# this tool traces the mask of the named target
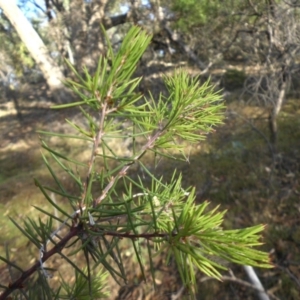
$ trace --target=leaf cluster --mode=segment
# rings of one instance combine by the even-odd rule
[[[129,31],[116,54],[109,43],[107,55],[99,58],[97,70],[93,76],[84,68],[82,76],[73,66],[69,65],[78,81],[69,80],[65,83],[79,97],[79,101],[55,107],[56,109],[74,106],[79,108],[85,123],[66,120],[76,133],[62,134],[40,131],[43,136],[42,145],[47,154],[42,156],[56,187],[44,185],[36,179],[35,183],[56,211],[57,215],[36,206],[43,216],[40,220],[27,219],[21,227],[16,220],[11,220],[39,251],[38,261],[25,272],[9,260],[9,255],[1,259],[12,268],[17,268],[21,275],[8,286],[2,286],[4,292],[0,297],[21,291],[28,299],[29,292],[22,290],[24,281],[34,274],[38,274],[36,281],[41,283],[44,288],[44,299],[92,299],[106,297],[105,282],[107,274],[98,271],[104,269],[118,282],[127,281],[121,243],[125,239],[130,241],[142,274],[146,277],[145,265],[149,265],[153,280],[155,276],[154,257],[166,251],[169,260],[175,258],[183,283],[191,289],[196,286],[196,274],[198,270],[219,280],[224,266],[212,258],[216,257],[240,264],[269,267],[267,254],[255,249],[260,244],[259,240],[263,225],[237,230],[223,230],[222,224],[225,213],[216,208],[210,211],[207,202],[196,204],[194,188],[183,189],[182,176],[175,171],[169,182],[155,176],[155,172],[143,158],[148,151],[155,159],[162,157],[174,158],[173,153],[177,150],[185,157],[181,142],[198,143],[223,120],[223,107],[220,94],[208,82],[201,86],[198,78],[191,78],[184,70],[179,70],[172,76],[164,78],[169,94],[155,99],[150,95],[148,99],[136,91],[141,78],[132,78],[138,62],[151,40],[151,36],[135,25]],[[46,279],[53,271],[45,267],[44,263],[57,252],[75,270],[75,282],[73,286],[62,278],[60,290],[51,290]],[[55,136],[66,140],[82,140],[91,152],[88,161],[79,161],[48,145],[46,141],[46,136]],[[80,192],[76,194],[68,190],[60,178],[54,164],[74,182]],[[131,139],[129,154],[119,155],[114,149],[112,142],[124,143],[124,139]],[[68,201],[72,210],[66,209],[64,205],[53,200],[52,192]],[[85,268],[81,269],[73,259],[80,252],[85,259]],[[147,182],[141,175],[133,176],[130,172],[133,168],[142,170],[147,177]],[[61,225],[57,228],[53,227],[55,222]]]

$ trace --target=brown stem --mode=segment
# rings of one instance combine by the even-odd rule
[[[103,134],[103,129],[105,117],[106,116],[107,102],[105,101],[103,105],[102,110],[100,115],[99,128],[97,134],[94,138],[94,141],[92,150],[91,157],[88,164],[89,168],[87,174],[83,192],[80,204],[79,205],[81,209],[84,205],[83,205],[86,195],[89,184],[92,171],[97,152],[98,147]],[[101,99],[100,100],[98,96],[97,98],[100,103]]]
[[[63,238],[49,251],[45,252],[41,260],[35,262],[30,268],[23,272],[19,278],[12,283],[10,283],[6,290],[0,295],[0,300],[6,299],[13,291],[24,288],[25,281],[41,267],[41,263],[43,263],[55,254],[60,253],[61,251],[72,238],[79,235],[81,235],[84,229],[81,223],[78,226],[72,227],[69,233]],[[112,236],[122,238],[128,238],[133,240],[140,238],[150,239],[155,238],[166,238],[170,235],[167,233],[161,233],[157,232],[153,233],[143,233],[139,234],[123,233],[112,231],[106,231],[101,233],[103,235]],[[89,228],[95,232],[98,230],[96,228],[91,227]],[[176,235],[175,231],[172,236]]]
[[[156,238],[160,238],[158,237],[165,238],[169,236],[169,234],[167,233],[146,233],[136,234],[124,233],[116,232],[106,231],[102,234],[121,238],[125,238],[134,239],[143,238],[147,239]],[[175,236],[176,234],[177,233],[172,233],[172,236]]]
[[[24,282],[41,267],[41,262],[43,263],[49,259],[52,256],[57,253],[61,252],[62,248],[63,249],[70,239],[80,234],[82,230],[83,230],[81,225],[79,225],[75,227],[72,227],[69,233],[63,238],[50,250],[44,253],[43,257],[42,257],[41,261],[38,261],[32,266],[28,269],[22,273],[20,277],[12,283],[10,283],[6,290],[0,295],[0,300],[3,300],[7,298],[14,290],[21,289],[24,287]]]
[[[150,138],[149,138],[147,143],[143,146],[139,154],[132,158],[132,161],[124,166],[118,173],[116,176],[111,179],[111,180],[102,192],[100,196],[94,201],[94,207],[100,204],[102,201],[106,196],[109,191],[114,185],[116,181],[126,174],[131,165],[137,161],[144,155],[147,150],[153,148],[155,142],[163,133],[165,129],[165,128],[157,130]]]
[[[47,252],[45,252],[41,260],[36,262],[32,267],[22,273],[22,274],[17,280],[10,284],[6,290],[0,295],[0,300],[5,299],[16,289],[22,289],[24,285],[23,284],[28,278],[40,268],[42,263],[55,254],[60,252],[65,246],[70,239],[82,232],[83,229],[81,225],[74,227],[72,227],[70,232],[55,245],[52,249]],[[90,180],[92,169],[96,156],[97,149],[104,133],[103,131],[105,116],[109,113],[107,101],[104,101],[99,122],[99,128],[97,134],[94,138],[93,148],[89,162],[89,167],[86,178],[84,189],[79,206],[78,213],[86,209],[84,202]],[[162,135],[166,128],[156,130],[142,148],[139,154],[132,158],[132,162],[124,166],[114,178],[110,181],[101,194],[94,202],[94,206],[98,205],[106,196],[109,191],[114,185],[115,182],[125,174],[132,164],[140,159],[145,153],[149,149],[153,148],[156,140]],[[138,234],[140,235],[126,233],[110,232],[105,232],[104,235],[116,236],[116,237],[133,239],[138,238],[143,238],[150,239],[156,237],[160,237],[164,238],[167,237],[167,233]],[[102,102],[98,95],[96,95],[99,102]]]

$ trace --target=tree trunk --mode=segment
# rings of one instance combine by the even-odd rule
[[[277,138],[278,131],[277,124],[277,117],[279,113],[281,110],[286,93],[288,83],[286,78],[287,76],[284,71],[282,77],[283,79],[281,85],[278,97],[273,105],[273,107],[270,112],[269,117],[270,138],[271,143],[273,147],[273,150],[276,150]]]
[[[23,14],[19,8],[15,3],[15,1],[0,0],[0,7],[15,29],[31,55],[36,62],[42,72],[45,79],[54,97],[56,102],[68,102],[68,99],[65,97],[69,97],[62,83],[64,76],[62,72],[50,56],[48,50],[40,37],[27,19]]]

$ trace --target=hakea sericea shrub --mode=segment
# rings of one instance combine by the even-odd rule
[[[167,254],[167,260],[174,257],[184,285],[192,291],[196,288],[195,275],[198,270],[217,279],[221,277],[220,270],[226,268],[218,262],[225,260],[239,264],[263,267],[270,267],[267,254],[256,249],[260,244],[260,234],[265,226],[259,225],[239,230],[223,230],[222,225],[225,212],[218,209],[209,210],[207,202],[195,204],[195,188],[184,189],[181,184],[182,177],[174,171],[172,179],[168,182],[156,177],[142,158],[147,152],[152,153],[155,161],[162,157],[173,159],[176,151],[186,160],[181,142],[198,143],[222,121],[224,107],[219,93],[215,92],[209,81],[201,86],[198,79],[189,77],[185,71],[177,70],[173,76],[163,78],[169,95],[161,95],[155,100],[151,94],[147,98],[136,92],[141,79],[132,77],[140,58],[150,43],[151,37],[138,27],[132,27],[116,54],[108,41],[107,55],[100,57],[96,71],[93,76],[84,68],[82,76],[70,65],[77,79],[65,82],[78,97],[78,101],[54,108],[58,109],[78,106],[82,113],[86,126],[67,121],[77,134],[61,134],[50,132],[39,132],[43,136],[54,136],[64,139],[81,139],[90,151],[90,158],[86,161],[79,161],[50,147],[43,138],[42,145],[45,151],[44,161],[55,183],[55,187],[44,186],[38,180],[34,181],[47,200],[59,214],[55,214],[38,207],[38,211],[47,217],[47,221],[28,219],[24,221],[24,227],[12,219],[15,224],[38,250],[37,261],[25,271],[9,260],[9,253],[1,259],[12,269],[16,269],[20,275],[7,286],[2,286],[1,300],[10,295],[19,299],[19,294],[28,299],[98,299],[107,295],[105,279],[108,273],[118,282],[126,279],[120,242],[125,239],[131,242],[141,272],[145,277],[144,260],[148,263],[154,280],[153,256],[163,251]],[[68,283],[62,277],[60,289],[56,290],[50,289],[48,277],[52,274],[46,267],[45,262],[57,253],[75,270],[75,283]],[[64,171],[80,190],[78,194],[69,192],[57,174],[57,167]],[[111,145],[111,141],[118,139],[120,144],[126,139],[131,139],[130,154],[118,155]],[[81,251],[86,260],[84,269],[79,268],[71,257]],[[61,196],[70,203],[69,211],[52,199],[51,193]],[[146,184],[142,177],[131,176],[130,169],[137,166],[149,179]],[[65,254],[64,249],[73,246],[71,253]],[[34,281],[27,280],[35,274]],[[84,170],[84,177],[78,170]]]

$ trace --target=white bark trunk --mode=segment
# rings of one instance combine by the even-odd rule
[[[257,295],[259,300],[270,300],[270,298],[267,293],[266,293],[264,288],[258,277],[253,268],[253,267],[244,265],[246,266],[243,266],[244,269],[247,274],[250,281],[258,290]]]
[[[62,81],[64,77],[62,72],[50,56],[48,50],[40,37],[27,19],[16,4],[15,1],[0,0],[0,7],[13,26],[17,32],[19,36],[28,49],[31,55],[41,70],[48,85],[51,91],[56,96],[58,96],[58,91],[61,98],[64,88]],[[59,102],[66,101],[65,99],[55,99]]]

